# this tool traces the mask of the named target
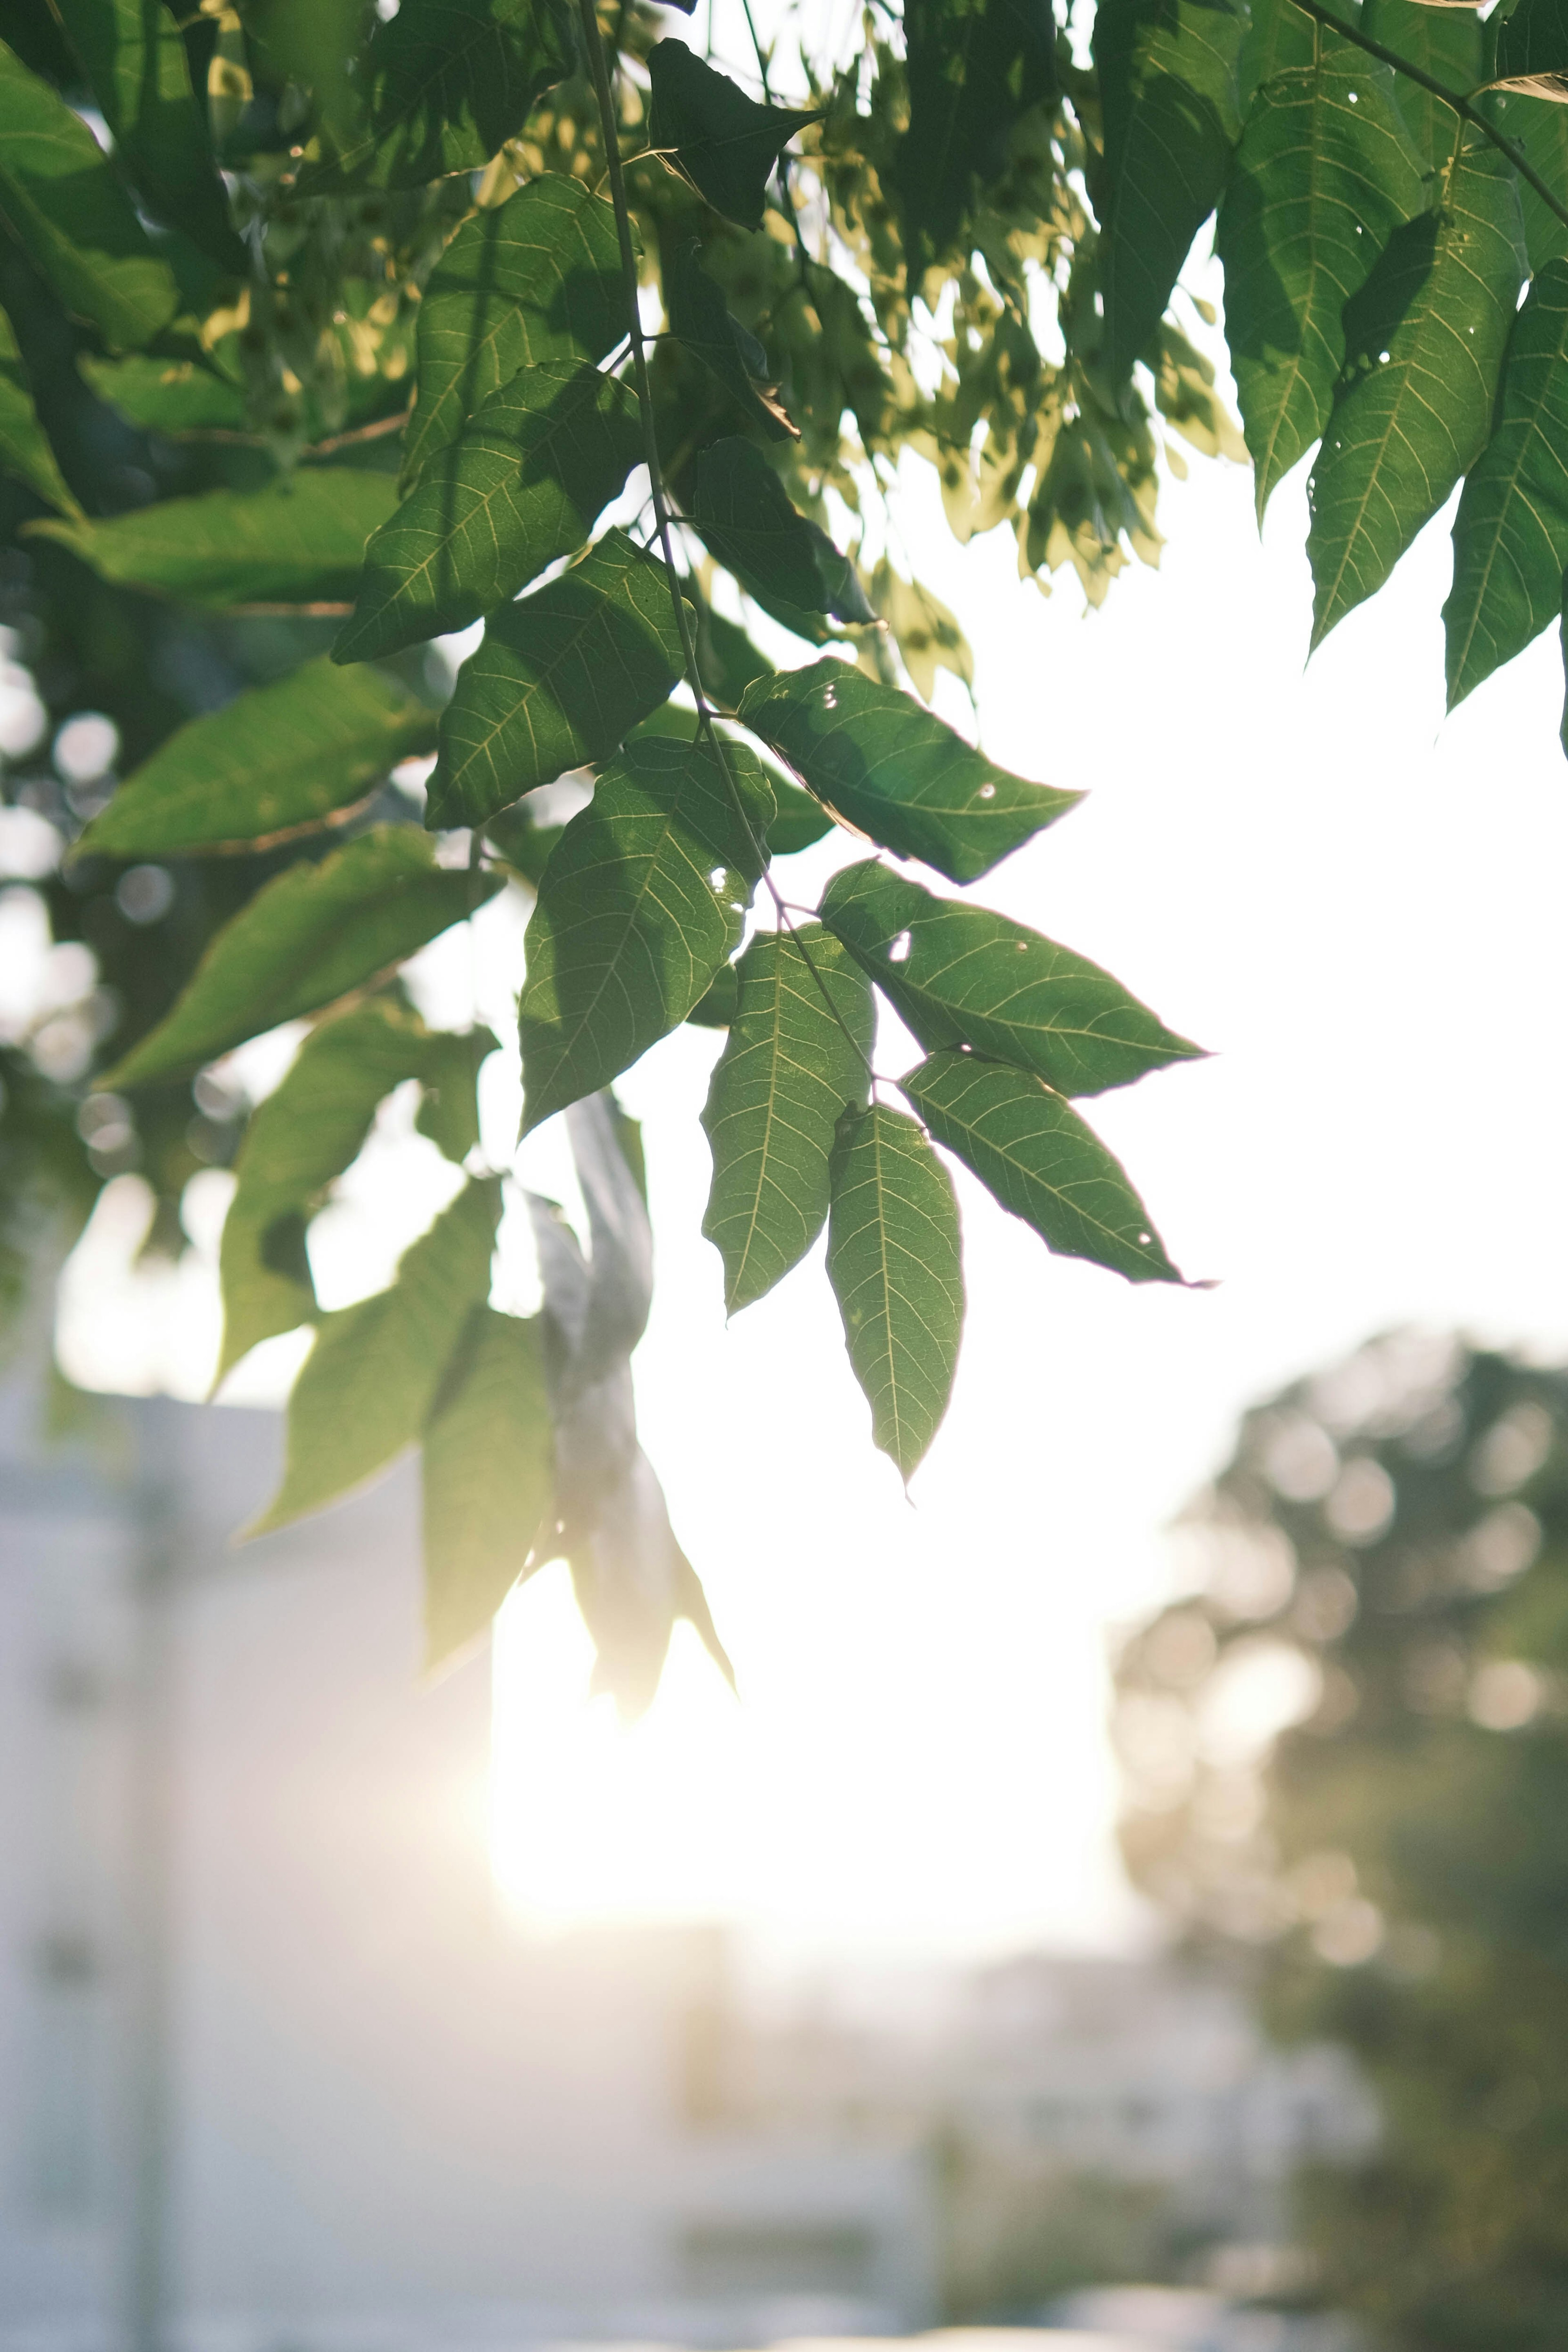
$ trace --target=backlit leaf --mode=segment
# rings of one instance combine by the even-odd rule
[[[426,1667],[436,1667],[483,1633],[521,1573],[537,1532],[552,1511],[553,1444],[540,1322],[501,1314],[487,1306],[474,1309],[425,1432],[422,1463]]]
[[[950,1049],[932,1055],[898,1081],[934,1137],[966,1163],[1004,1206],[1033,1227],[1055,1252],[1092,1260],[1135,1281],[1181,1281],[1120,1162],[1063,1097],[1029,1073]]]
[[[1007,168],[1010,134],[1020,115],[1056,93],[1055,23],[1047,0],[906,0],[904,22],[910,110],[908,127],[898,142],[892,177],[900,197],[910,287],[913,291],[927,263],[952,250],[970,210],[977,182],[984,185],[1000,179]]]
[[[0,310],[0,471],[26,485],[47,502],[70,516],[80,517],[82,510],[61,473],[52,447],[38,419],[26,369],[9,317]]]
[[[435,748],[438,715],[373,671],[359,669],[347,677],[320,658],[274,682],[250,688],[219,709],[185,723],[119,787],[110,803],[81,835],[73,854],[142,858],[271,845],[281,836],[313,829],[339,811],[352,809],[397,761]]]
[[[743,817],[710,743],[644,738],[629,745],[599,778],[591,803],[569,823],[545,870],[527,936],[528,974],[521,1006],[526,1131],[570,1103],[604,1087],[689,1014],[740,940],[744,911],[763,868],[752,841],[763,833],[773,806],[766,774],[755,754],[739,743],[724,745],[724,761],[745,806]]]
[[[702,1228],[724,1261],[726,1307],[731,1314],[766,1293],[812,1246],[827,1218],[830,1162],[837,1120],[847,1107],[865,1108],[875,1019],[869,985],[834,937],[815,922],[794,930],[763,933],[753,939],[737,965],[738,992],[727,1043],[714,1071],[702,1119],[713,1157],[713,1177]]]
[[[874,1440],[908,1480],[926,1452],[948,1407],[957,1360],[965,1305],[957,1205],[950,1178],[918,1124],[900,1111],[879,1104],[843,1115],[833,1153],[827,1268],[841,1314],[852,1368],[871,1408]]]
[[[623,531],[614,529],[566,572],[489,618],[482,643],[462,666],[441,723],[439,762],[430,781],[427,822],[435,826],[481,823],[521,794],[576,766],[605,759],[622,742],[632,725],[664,701],[680,671],[681,651],[666,575]]]
[[[1201,1050],[1174,1034],[1104,970],[1008,919],[971,902],[942,900],[874,859],[836,874],[822,902],[822,919],[880,986],[928,1053],[962,1044],[1038,1075],[1063,1095],[1092,1095],[1130,1082],[1150,1070],[1197,1055]]]
[[[432,844],[409,827],[382,827],[360,835],[318,863],[300,862],[263,887],[216,935],[174,1008],[102,1082],[109,1087],[133,1085],[200,1066],[251,1036],[318,1010],[377,978],[504,887],[502,877],[435,867]]]
[[[653,94],[647,133],[652,149],[672,153],[681,173],[717,212],[745,228],[762,229],[766,185],[787,142],[818,115],[756,102],[679,40],[668,38],[656,43],[647,57]]]
[[[780,754],[833,814],[900,856],[919,857],[957,883],[973,882],[1082,797],[1028,782],[993,763],[910,697],[837,661],[829,660],[760,681],[748,689],[740,710],[742,722]]]
[[[1484,33],[1474,5],[1429,5],[1429,0],[1364,0],[1361,19],[1363,31],[1447,88],[1460,94],[1473,91],[1483,78]],[[1396,76],[1397,100],[1425,168],[1430,173],[1446,168],[1453,152],[1458,120],[1452,107],[1405,76]]]
[[[1312,644],[1386,580],[1404,551],[1480,454],[1489,435],[1494,395],[1526,263],[1513,170],[1488,145],[1466,152],[1456,163],[1442,212],[1424,214],[1395,231],[1367,281],[1345,311],[1347,368],[1312,474],[1309,552],[1317,588]]]
[[[547,565],[583,546],[599,512],[618,493],[643,447],[636,393],[591,366],[553,360],[531,365],[490,394],[457,439],[436,451],[421,470],[412,493],[369,541],[355,611],[332,649],[341,662],[367,660],[458,628],[506,604]]]
[[[1477,102],[1521,151],[1560,204],[1568,208],[1568,110],[1500,91],[1483,91]],[[1568,226],[1548,205],[1535,188],[1521,175],[1518,189],[1531,272],[1540,270],[1552,258],[1568,257]]]
[[[731,436],[699,452],[682,487],[689,517],[711,551],[748,589],[805,610],[863,623],[875,619],[849,560],[838,551],[826,532],[795,509],[781,479],[753,443]]]
[[[132,353],[116,360],[102,360],[84,353],[77,364],[97,395],[116,407],[135,425],[172,435],[198,431],[243,429],[246,422],[246,404],[242,388],[194,361]]]
[[[953,613],[919,581],[906,581],[884,557],[876,568],[870,585],[870,602],[878,616],[886,623],[918,694],[929,704],[934,694],[938,668],[944,668],[972,690],[973,684],[973,654]]]
[[[285,1478],[268,1511],[245,1532],[253,1537],[290,1523],[362,1485],[420,1437],[473,1310],[488,1297],[494,1239],[501,1205],[500,1179],[471,1180],[430,1229],[405,1253],[391,1287],[321,1319],[314,1347],[297,1380],[288,1407]]]
[[[679,341],[706,365],[768,437],[781,442],[799,438],[799,433],[783,407],[770,380],[765,350],[729,311],[721,290],[700,267],[699,241],[690,238],[679,249],[668,272],[666,293],[670,329]]]

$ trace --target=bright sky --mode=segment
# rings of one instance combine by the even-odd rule
[[[1089,803],[984,881],[976,894],[1102,962],[1215,1058],[1097,1101],[1089,1116],[1127,1163],[1178,1263],[1218,1289],[1167,1292],[1058,1260],[960,1176],[972,1309],[952,1411],[908,1501],[870,1440],[818,1257],[726,1328],[717,1257],[699,1234],[709,1163],[697,1118],[718,1038],[687,1030],[649,1054],[622,1088],[645,1127],[659,1254],[655,1318],[637,1366],[642,1432],[739,1672],[738,1706],[683,1629],[652,1716],[628,1736],[583,1702],[588,1652],[558,1568],[513,1598],[497,1642],[496,1864],[508,1899],[537,1921],[669,1915],[731,1916],[773,1962],[944,1962],[1039,1941],[1108,1948],[1142,1931],[1113,1853],[1114,1776],[1104,1731],[1108,1633],[1170,1589],[1162,1526],[1226,1452],[1236,1413],[1261,1392],[1396,1321],[1448,1324],[1549,1349],[1568,1344],[1561,1224],[1564,1194],[1563,877],[1568,871],[1568,771],[1557,740],[1562,666],[1549,638],[1444,723],[1439,622],[1449,557],[1441,522],[1303,673],[1310,614],[1302,477],[1278,493],[1260,547],[1246,473],[1198,463],[1164,491],[1163,569],[1125,574],[1102,613],[1086,617],[1070,578],[1048,602],[1017,579],[1011,539],[952,542],[930,479],[912,468],[900,521],[912,557],[971,635],[986,749],[1029,776],[1092,792]],[[383,1177],[396,1153],[399,1227],[349,1202],[321,1253],[331,1304],[374,1285],[450,1185],[426,1146],[378,1144]],[[91,1340],[82,1307],[112,1250],[107,1218],[67,1311],[67,1359],[104,1382],[148,1378],[146,1313],[98,1286]],[[191,1269],[170,1301],[160,1376],[194,1391],[216,1338],[209,1272]],[[432,953],[428,1003],[460,1018],[472,982],[468,946]],[[566,1182],[560,1143],[545,1130],[523,1168],[546,1191]],[[480,982],[493,1001],[507,968],[496,917]],[[211,1178],[193,1220],[211,1238],[227,1180]],[[494,1064],[493,1125],[505,1135],[515,1097]],[[526,1305],[531,1279],[521,1242],[502,1289]]]

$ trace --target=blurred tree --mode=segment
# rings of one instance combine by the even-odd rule
[[[1135,1878],[1190,1938],[1240,1961],[1272,2030],[1284,2038],[1329,2037],[1352,2051],[1382,2104],[1378,2148],[1350,2169],[1313,2168],[1301,2182],[1301,2212],[1324,2299],[1374,2322],[1378,2339],[1417,2352],[1547,2352],[1568,2339],[1568,1373],[1451,1340],[1395,1333],[1247,1415],[1232,1461],[1179,1523],[1194,1587],[1130,1637],[1118,1662],[1117,1731],[1128,1782],[1122,1843]]]

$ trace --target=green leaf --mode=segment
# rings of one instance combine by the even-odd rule
[[[425,1433],[423,1461],[426,1667],[436,1668],[483,1633],[521,1574],[534,1540],[553,1507],[553,1441],[540,1321],[500,1314],[487,1306],[474,1311]]]
[[[714,210],[744,228],[762,229],[766,185],[788,141],[820,115],[757,103],[678,39],[666,38],[656,43],[647,58],[653,95],[647,131],[650,148],[671,155],[680,173]]]
[[[1260,520],[1273,488],[1323,433],[1345,361],[1344,305],[1362,288],[1393,231],[1422,206],[1422,167],[1398,110],[1393,71],[1321,26],[1317,64],[1281,73],[1258,91],[1217,221],[1215,243],[1226,270],[1226,324],[1247,444],[1255,463],[1257,510]]]
[[[1443,85],[1459,94],[1473,92],[1483,78],[1484,31],[1473,5],[1432,5],[1432,0],[1363,0],[1362,29]],[[1453,152],[1458,119],[1450,106],[1405,76],[1395,78],[1399,107],[1428,173],[1446,169]]]
[[[898,1081],[934,1136],[969,1166],[1004,1207],[1030,1224],[1057,1253],[1086,1258],[1137,1281],[1181,1281],[1121,1164],[1064,1098],[1030,1074],[954,1049],[934,1055]]]
[[[14,236],[69,311],[97,327],[112,350],[136,348],[149,341],[174,315],[179,300],[173,271],[154,249],[127,193],[89,128],[49,85],[26,68],[9,48],[0,42],[0,208]]]
[[[77,842],[73,854],[143,859],[222,849],[270,847],[354,807],[397,761],[435,748],[438,715],[370,669],[344,675],[319,658],[269,684],[250,688],[219,709],[179,728],[119,789]]]
[[[139,353],[107,361],[85,353],[78,361],[79,369],[95,394],[114,405],[134,425],[172,435],[198,431],[242,429],[246,423],[246,404],[242,389],[211,370],[190,360],[176,360]]]
[[[504,887],[502,877],[435,867],[432,844],[407,827],[381,827],[355,838],[317,864],[300,862],[263,887],[213,938],[192,978],[168,1014],[101,1082],[110,1087],[134,1085],[201,1066],[251,1036],[320,1009],[384,973]]]
[[[182,31],[164,0],[48,0],[70,38],[120,156],[153,213],[170,226],[182,229],[227,272],[244,278],[249,275],[249,257],[230,220],[227,200],[212,156],[205,111],[196,104]]]
[[[462,666],[441,723],[439,763],[430,781],[427,823],[437,826],[482,823],[521,794],[574,767],[604,759],[617,748],[632,726],[666,698],[681,668],[681,651],[666,573],[623,531],[612,529],[574,568],[489,619],[483,642]]]
[[[918,694],[928,703],[933,698],[938,667],[946,669],[973,693],[973,652],[953,613],[919,581],[905,581],[885,556],[875,569],[870,584],[870,602],[879,617],[886,623]]]
[[[1231,0],[1101,0],[1093,27],[1092,52],[1100,74],[1104,140],[1101,182],[1095,197],[1101,222],[1100,274],[1105,325],[1104,354],[1115,377],[1124,377],[1153,336],[1195,236],[1220,196],[1241,127],[1239,67],[1248,13]]]
[[[466,1032],[428,1032],[417,1075],[426,1092],[416,1118],[416,1130],[435,1143],[443,1155],[460,1166],[479,1143],[480,1136],[477,1086],[479,1067],[499,1045],[492,1032],[481,1025]]]
[[[562,824],[538,824],[526,799],[485,822],[485,838],[518,875],[536,890],[550,856],[565,827]]]
[[[395,485],[385,475],[343,467],[310,467],[253,493],[216,490],[195,497],[164,500],[108,520],[81,522],[48,520],[25,526],[30,536],[49,538],[65,546],[111,583],[161,593],[205,609],[345,603],[354,594],[367,539],[387,518],[395,503]]]
[[[1408,545],[1482,452],[1489,434],[1494,395],[1526,263],[1513,169],[1487,146],[1458,158],[1442,212],[1425,214],[1396,230],[1366,283],[1345,311],[1347,368],[1311,478],[1309,550],[1316,587],[1313,646],[1354,606],[1380,588]]]
[[[834,938],[816,923],[754,938],[737,965],[738,994],[727,1044],[714,1070],[702,1120],[712,1153],[714,1171],[702,1230],[724,1260],[726,1308],[731,1314],[762,1297],[811,1249],[827,1217],[830,1190],[829,1167],[837,1121],[847,1107],[865,1108],[875,1020],[870,987]]]
[[[904,23],[910,121],[896,147],[891,175],[901,208],[909,286],[913,292],[927,264],[952,251],[971,210],[976,187],[995,183],[1008,169],[1010,133],[1024,112],[1056,95],[1056,25],[1047,0],[905,0]]]
[[[549,564],[582,547],[601,510],[620,491],[643,446],[637,396],[631,387],[589,366],[554,360],[533,365],[489,395],[457,440],[437,450],[422,468],[412,493],[369,541],[355,611],[332,649],[341,663],[371,659],[466,625],[502,605]]]
[[[460,1162],[478,1137],[472,1082],[479,1064],[498,1042],[485,1028],[459,1036],[428,1031],[410,1010],[384,996],[329,1020],[311,1032],[279,1087],[251,1115],[236,1163],[237,1188],[223,1225],[219,1268],[225,1314],[224,1340],[217,1381],[258,1342],[296,1327],[315,1313],[315,1297],[304,1240],[306,1223],[325,1199],[329,1186],[358,1157],[381,1101],[402,1082],[416,1077],[428,1090],[419,1123],[433,1110],[452,1148],[447,1155]]]
[[[780,478],[754,444],[731,436],[699,452],[686,478],[682,491],[690,519],[713,554],[750,590],[811,612],[829,614],[849,622],[868,623],[875,619],[849,560],[838,551],[826,533],[795,510]]]
[[[500,1179],[471,1180],[429,1230],[405,1253],[392,1287],[322,1318],[314,1347],[296,1381],[289,1405],[285,1474],[280,1489],[264,1516],[244,1532],[250,1538],[287,1525],[363,1484],[420,1437],[472,1312],[489,1295],[492,1250],[501,1206]]]
[[[1568,16],[1560,0],[1518,0],[1518,4],[1496,22],[1495,47],[1489,77],[1493,87],[1558,103],[1568,98]]]
[[[907,1482],[925,1453],[948,1408],[957,1360],[965,1305],[957,1205],[950,1178],[917,1123],[880,1104],[843,1115],[833,1153],[827,1269],[841,1314],[852,1368],[871,1408],[874,1441],[892,1458]]]
[[[765,842],[771,856],[795,854],[825,837],[833,828],[834,819],[816,800],[776,772],[771,778],[778,811],[767,828]]]
[[[742,700],[742,721],[779,753],[835,815],[900,856],[918,857],[961,885],[980,877],[1023,842],[1066,813],[1082,795],[1030,783],[991,762],[948,726],[896,688],[888,687],[837,661],[827,660],[753,684]]]
[[[1247,118],[1258,91],[1274,78],[1297,68],[1311,68],[1315,54],[1317,27],[1313,19],[1292,0],[1251,0],[1248,26],[1242,50],[1239,70],[1244,120]],[[1340,13],[1356,9],[1356,0],[1345,0]]]
[[[24,483],[40,498],[72,517],[81,517],[83,511],[62,476],[52,447],[38,419],[26,372],[9,317],[0,310],[0,472]]]
[[[1536,278],[1512,327],[1502,378],[1500,411],[1491,437],[1465,483],[1454,528],[1454,580],[1444,611],[1449,709],[1561,615],[1563,573],[1568,567],[1568,260],[1552,260]]]
[[[1100,967],[1003,916],[973,904],[940,899],[872,859],[835,875],[822,904],[822,919],[885,992],[927,1052],[963,1044],[1037,1075],[1063,1095],[1091,1095],[1131,1082],[1152,1069],[1199,1055],[1201,1050],[1166,1029],[1157,1017]]]
[[[770,378],[766,352],[753,336],[729,312],[721,290],[700,267],[699,240],[692,238],[679,248],[667,278],[666,295],[670,329],[680,342],[705,365],[769,438],[778,441],[799,440],[799,431],[784,410]]]
[[[754,846],[773,812],[766,771],[744,745],[726,744],[724,761],[746,807],[742,817],[710,743],[644,739],[629,745],[600,776],[591,803],[568,824],[544,873],[527,937],[528,977],[520,1009],[525,1096],[524,1131],[610,1081],[691,1013],[740,940],[746,905],[763,867]]]
[[[610,205],[575,180],[552,173],[529,183],[500,205],[478,212],[461,226],[433,271],[419,309],[417,336],[417,398],[405,443],[403,481],[406,487],[433,451],[451,442],[489,395],[525,369],[552,362],[571,366],[600,361],[626,333],[625,306],[614,217]]]
[[[1568,108],[1541,104],[1502,92],[1482,92],[1476,103],[1521,151],[1560,204],[1568,208]],[[1531,269],[1539,272],[1551,259],[1568,257],[1568,226],[1521,174],[1518,187]]]
[[[688,1015],[688,1022],[693,1024],[718,1029],[727,1029],[733,1022],[738,1003],[739,986],[736,965],[727,962],[721,967],[711,985]]]
[[[725,709],[735,709],[747,687],[758,679],[773,674],[773,666],[752,643],[744,630],[701,603],[697,610],[696,644],[700,673],[710,698]]]

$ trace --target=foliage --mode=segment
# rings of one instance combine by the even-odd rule
[[[1381,2144],[1350,2170],[1318,2169],[1303,2181],[1303,2214],[1325,2298],[1375,2323],[1379,2340],[1425,2352],[1549,2352],[1568,2327],[1568,1871],[1562,1835],[1568,1786],[1568,1374],[1450,1341],[1402,1333],[1247,1413],[1232,1460],[1180,1524],[1196,1587],[1130,1638],[1118,1666],[1118,1730],[1129,1782],[1123,1843],[1136,1878],[1189,1934],[1249,1958],[1266,2017],[1281,2034],[1338,2039],[1360,2060],[1384,2111]],[[1237,1744],[1252,1693],[1301,1685],[1296,1722],[1261,1752]]]
[[[952,722],[973,664],[953,616],[890,558],[888,498],[906,456],[933,464],[954,532],[1012,529],[1026,578],[1071,566],[1096,604],[1131,553],[1155,562],[1161,464],[1241,450],[1179,271],[1216,205],[1231,342],[1260,499],[1321,434],[1310,545],[1322,631],[1373,589],[1462,475],[1450,642],[1458,697],[1559,609],[1558,357],[1568,148],[1555,131],[1556,16],[1523,0],[1499,33],[1435,28],[1415,0],[1367,0],[1366,25],[1299,1],[1102,0],[1091,37],[1035,0],[919,0],[805,67],[786,104],[767,50],[733,70],[633,0],[599,20],[589,0],[240,0],[182,14],[161,0],[58,0],[52,14],[0,9],[0,499],[6,625],[52,719],[107,713],[129,772],[18,765],[6,782],[70,851],[41,891],[56,940],[91,950],[97,982],[34,1021],[6,1111],[5,1233],[36,1199],[81,1217],[95,1181],[140,1166],[159,1199],[153,1246],[176,1247],[182,1189],[202,1163],[237,1159],[224,1361],[283,1328],[312,1328],[280,1511],[314,1507],[410,1443],[437,1447],[431,1491],[466,1517],[432,1544],[432,1625],[462,1628],[532,1559],[575,1525],[486,1441],[548,1393],[559,1453],[565,1388],[486,1317],[498,1181],[478,1138],[479,1033],[444,1047],[421,1030],[396,975],[420,947],[504,891],[535,900],[520,988],[527,1126],[594,1097],[681,1021],[729,1030],[706,1119],[716,1166],[709,1217],[732,1309],[762,1297],[821,1234],[877,1440],[909,1476],[947,1407],[964,1297],[949,1151],[1049,1244],[1137,1279],[1179,1280],[1132,1183],[1072,1103],[1196,1052],[1082,956],[887,866],[912,858],[963,891],[1070,810],[1079,793],[1004,771]],[[310,1227],[389,1092],[416,1081],[468,1185],[375,1301],[324,1315],[310,1277]],[[774,868],[838,823],[874,852],[799,921]],[[285,1020],[310,1024],[295,1072],[256,1109],[223,1057]],[[901,1078],[877,1071],[879,995],[912,1028],[927,1056]],[[594,794],[563,829],[530,794],[587,771]],[[621,1696],[648,1690],[648,1655],[610,1634]],[[454,682],[430,639],[483,622]],[[668,1524],[639,1507],[626,1521],[668,1549]]]

